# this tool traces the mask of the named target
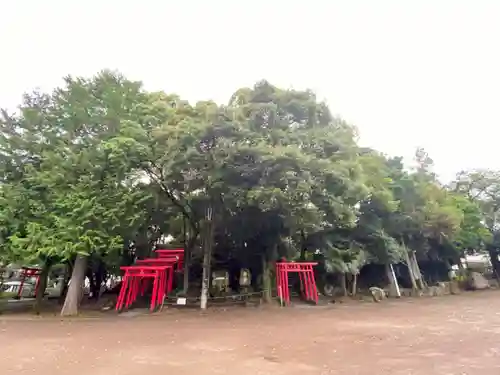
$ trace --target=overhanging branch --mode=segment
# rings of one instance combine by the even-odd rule
[[[192,215],[192,209],[188,203],[182,204],[168,186],[164,183],[162,174],[159,175],[149,168],[145,167],[144,170],[149,177],[157,183],[165,194],[170,200],[181,212],[185,218],[187,218],[191,226],[194,230],[198,231],[198,223],[194,219]],[[186,209],[186,205],[190,209],[191,213]]]

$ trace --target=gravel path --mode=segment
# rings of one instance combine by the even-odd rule
[[[364,303],[323,307],[267,308],[238,308],[225,311],[212,311],[203,316],[194,311],[161,313],[151,316],[108,316],[101,318],[64,320],[49,318],[0,317],[0,374],[81,375],[136,375],[157,373],[179,375],[233,374],[237,375],[292,374],[407,375],[456,375],[467,374],[500,375],[500,292],[491,291],[436,298],[410,299],[377,304]]]

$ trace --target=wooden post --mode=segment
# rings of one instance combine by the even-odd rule
[[[391,296],[399,298],[401,297],[401,294],[399,286],[394,270],[392,263],[388,263],[387,265],[386,263],[386,272],[390,285],[390,292]]]
[[[411,259],[412,261],[412,265],[414,270],[415,278],[420,289],[424,290],[425,288],[425,286],[420,269],[418,263],[416,256],[416,252],[414,251],[412,251]]]
[[[408,250],[405,245],[404,250],[405,251],[403,251],[406,263],[407,263],[408,270],[411,281],[413,291],[415,291],[415,293],[418,289],[415,277],[413,272],[413,268],[412,263],[409,256],[408,251]]]
[[[206,210],[205,220],[204,224],[203,247],[203,265],[202,284],[200,300],[200,307],[203,311],[207,308],[209,291],[210,285],[211,261],[212,251],[213,229],[212,212],[212,207],[209,205]]]

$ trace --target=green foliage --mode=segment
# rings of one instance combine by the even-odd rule
[[[45,257],[57,257],[67,260],[77,253],[110,252],[122,249],[123,235],[143,218],[143,213],[136,210],[137,205],[149,198],[148,194],[135,187],[130,175],[133,166],[128,163],[129,144],[123,135],[133,117],[132,108],[135,104],[136,97],[140,96],[139,85],[125,80],[120,76],[106,71],[90,80],[66,78],[66,87],[54,91],[52,95],[38,94],[26,95],[18,116],[10,116],[5,113],[1,122],[2,134],[0,141],[1,168],[3,180],[0,193],[1,206],[2,252],[13,259],[32,261]]]
[[[477,202],[460,187],[452,191],[440,185],[432,172],[432,161],[422,148],[416,151],[416,170],[405,171],[400,158],[389,158],[375,150],[359,148],[355,128],[332,115],[327,105],[319,101],[311,91],[282,90],[265,81],[237,90],[226,106],[207,101],[192,105],[175,95],[142,90],[140,83],[130,81],[114,72],[103,72],[89,79],[66,77],[64,86],[49,93],[33,93],[25,96],[18,115],[4,113],[0,122],[0,258],[30,262],[48,258],[69,259],[78,254],[97,254],[113,265],[119,262],[119,255],[133,240],[138,252],[146,254],[162,234],[171,234],[179,244],[185,235],[193,248],[203,227],[207,206],[213,211],[215,253],[227,258],[250,259],[257,256],[272,260],[285,255],[291,258],[303,258],[312,253],[321,253],[328,268],[337,272],[356,273],[367,262],[389,263],[399,261],[407,245],[422,257],[449,258],[467,249],[480,247],[492,237],[483,224],[485,211],[496,212],[496,196]],[[496,190],[475,187],[482,198]]]
[[[462,172],[457,175],[457,178],[450,187],[457,195],[467,197],[457,203],[463,210],[465,217],[460,235],[457,240],[464,250],[470,252],[480,250],[488,250],[495,273],[500,276],[500,262],[499,258],[500,250],[500,233],[498,229],[498,221],[500,205],[500,172],[488,170],[475,170],[467,172]]]

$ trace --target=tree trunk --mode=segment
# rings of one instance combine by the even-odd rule
[[[86,266],[88,257],[83,255],[78,254],[76,258],[73,268],[72,277],[71,275],[70,283],[63,307],[61,311],[61,316],[70,316],[78,314],[78,310],[82,295],[83,285],[85,277]]]
[[[213,234],[212,208],[208,207],[206,211],[206,216],[204,226],[203,251],[203,266],[202,283],[200,301],[200,307],[202,310],[206,310],[208,302],[209,291],[210,285],[211,261],[212,252]]]
[[[34,310],[35,314],[39,315],[41,311],[42,304],[44,299],[46,287],[47,287],[47,280],[51,266],[51,263],[48,259],[44,264],[41,271],[38,282],[36,286],[37,286],[35,293],[36,293],[36,297],[34,306]]]
[[[390,289],[390,293],[391,297],[396,297],[400,299],[401,295],[398,282],[394,272],[393,265],[389,263],[385,265],[386,273],[386,274],[389,281]]]
[[[192,251],[196,243],[198,237],[198,233],[196,231],[190,238],[188,242],[185,245],[184,253],[184,257],[183,286],[183,294],[186,296],[189,290],[189,272],[191,264],[191,257]]]
[[[300,261],[305,261],[306,259],[307,248],[305,231],[301,230],[301,244],[300,257]]]
[[[418,289],[415,277],[413,272],[413,268],[411,260],[408,253],[408,250],[405,248],[403,252],[405,257],[405,261],[406,261],[410,278],[412,286],[413,291],[415,291],[415,293]]]
[[[417,282],[417,284],[420,288],[422,290],[426,289],[425,288],[425,283],[423,279],[416,256],[416,252],[414,251],[413,250],[411,257],[412,262],[414,271],[415,278]]]
[[[357,274],[353,274],[352,285],[352,296],[355,297],[357,292],[357,282],[358,274],[356,273]]]
[[[100,300],[101,296],[103,292],[103,283],[105,283],[107,281],[106,276],[106,271],[103,272],[102,268],[101,270],[100,268],[96,274],[95,273],[97,289],[96,292],[97,294],[94,296],[97,301]]]
[[[200,308],[203,310],[207,309],[209,291],[210,279],[210,270],[211,256],[207,248],[204,251],[203,264],[202,285],[200,301]]]
[[[498,254],[496,249],[491,247],[488,250],[489,255],[493,270],[494,275],[499,281],[500,279],[500,262],[498,259]]]
[[[347,284],[346,279],[346,275],[347,274],[343,273],[341,275],[341,287],[343,291],[344,297],[347,297],[348,295]]]
[[[183,268],[184,266],[183,273],[183,289],[182,294],[186,297],[189,291],[189,273],[191,258],[190,253],[191,253],[190,249],[186,248],[185,247],[184,254],[184,263]]]
[[[262,254],[261,258],[262,262],[262,276],[263,294],[263,298],[264,302],[269,303],[270,303],[272,299],[272,295],[271,291],[272,287],[270,271],[271,271],[270,266],[270,262],[268,262],[265,254]]]
[[[96,291],[98,291],[97,283],[95,278],[94,277],[95,275],[91,268],[87,267],[87,270],[83,279],[88,278],[89,282],[89,299],[94,299],[95,297]]]
[[[102,259],[95,257],[93,259],[89,259],[87,266],[86,277],[90,278],[89,279],[90,285],[90,299],[97,301],[101,298],[102,285],[105,280],[107,272],[106,267]]]
[[[71,275],[73,270],[74,262],[69,261],[66,263],[63,282],[61,286],[61,289],[58,300],[59,304],[63,304],[65,300],[68,290],[69,282],[71,278]]]
[[[68,277],[65,275],[62,283],[58,300],[59,300],[59,304],[63,304],[67,295],[69,284],[70,277]]]

